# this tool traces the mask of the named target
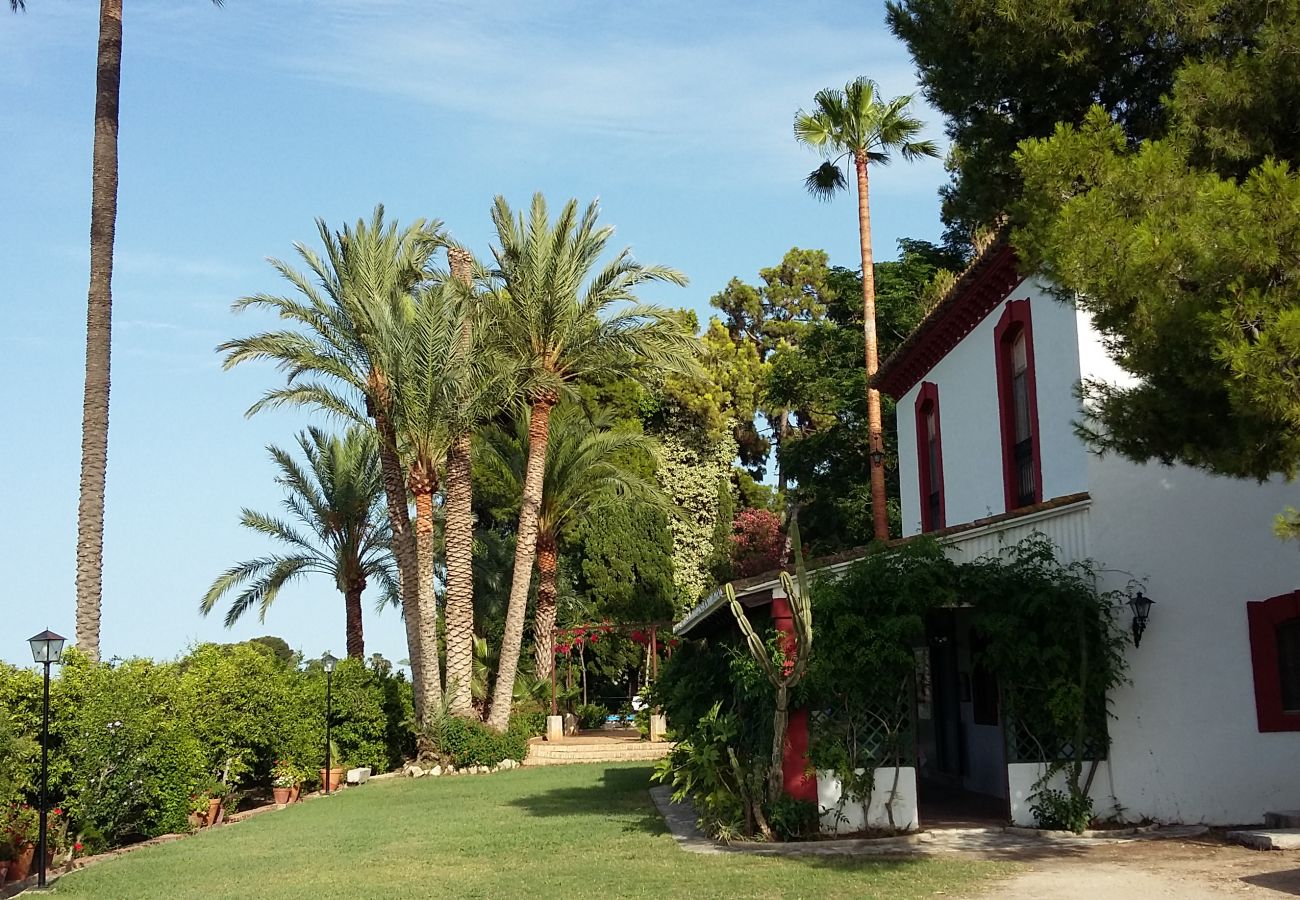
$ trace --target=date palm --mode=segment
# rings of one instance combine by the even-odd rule
[[[591,421],[575,403],[561,403],[552,413],[541,501],[538,513],[536,563],[538,575],[537,598],[533,624],[534,672],[539,679],[549,680],[554,661],[553,630],[556,621],[557,579],[560,542],[590,515],[615,503],[644,502],[668,509],[656,482],[642,477],[634,468],[636,461],[656,456],[656,442],[642,434],[609,430],[607,420]],[[509,427],[497,426],[481,431],[480,461],[507,493],[522,496],[529,446],[530,416],[526,408]]]
[[[460,280],[442,278],[409,298],[406,308],[381,331],[382,361],[389,378],[392,421],[406,465],[407,485],[414,498],[419,607],[423,646],[436,648],[438,615],[434,573],[436,548],[435,495],[439,486],[439,469],[445,459],[453,460],[456,445],[482,421],[501,412],[502,398],[510,398],[516,389],[516,365],[491,349],[485,328],[472,328],[473,294]],[[448,627],[447,709],[457,715],[473,715],[471,692],[473,618],[472,555],[464,561],[465,572],[457,572],[453,591],[451,544],[460,536],[452,527],[452,513],[469,512],[445,508],[444,539],[448,546],[447,615]],[[472,554],[472,517],[461,523]],[[468,493],[468,470],[457,474],[464,480],[458,487],[463,497]],[[453,495],[451,464],[449,460],[447,496]],[[430,697],[439,687],[434,684],[426,686]],[[451,634],[453,620],[458,628]]]
[[[875,539],[886,540],[889,536],[883,463],[883,436],[880,394],[871,382],[879,366],[875,308],[875,294],[869,199],[869,164],[887,165],[895,152],[908,161],[940,155],[934,141],[916,139],[925,125],[909,113],[912,96],[883,100],[874,81],[859,77],[841,90],[828,88],[816,93],[812,112],[797,111],[793,129],[797,141],[817,150],[825,161],[805,178],[805,186],[817,198],[828,200],[848,185],[841,163],[852,164],[856,177],[863,297],[865,360],[868,383],[868,417],[869,449],[873,456],[871,471],[871,492]]]
[[[272,446],[267,449],[279,470],[277,481],[286,489],[283,507],[289,514],[288,520],[244,508],[240,524],[287,546],[287,551],[237,563],[215,579],[199,605],[205,616],[224,598],[238,590],[225,615],[225,626],[230,628],[255,605],[262,621],[284,586],[313,574],[331,577],[345,601],[347,656],[363,660],[364,646],[361,599],[369,581],[380,585],[382,605],[399,603],[395,567],[391,551],[391,530],[386,511],[375,436],[371,430],[354,425],[342,438],[313,428],[298,435],[298,443],[307,466],[302,466],[288,451]]]
[[[123,22],[123,0],[101,0],[96,65],[90,230],[90,269],[87,299],[87,332],[76,556],[76,593],[75,638],[80,651],[98,660],[102,590],[104,512],[109,420],[112,298],[111,288],[118,190],[118,141]],[[11,11],[25,10],[25,0],[10,0]]]
[[[392,534],[393,552],[398,568],[416,709],[439,703],[438,648],[423,646],[418,594],[418,564],[404,472],[392,417],[391,374],[384,367],[385,341],[408,311],[411,296],[431,281],[433,253],[447,242],[440,222],[419,220],[404,229],[384,221],[383,206],[377,206],[369,222],[362,220],[335,233],[321,219],[316,222],[324,256],[300,243],[294,247],[307,269],[305,273],[280,260],[270,260],[274,268],[294,287],[296,295],[255,294],[235,301],[234,311],[252,308],[269,311],[294,326],[227,341],[216,348],[225,355],[225,369],[252,360],[271,360],[287,376],[285,385],[270,390],[249,409],[249,414],[286,405],[312,407],[353,422],[372,422],[378,437],[378,452]],[[432,685],[434,694],[426,698],[423,692]]]
[[[521,397],[529,409],[529,448],[523,481],[515,558],[497,676],[487,724],[499,732],[507,727],[524,630],[526,609],[537,542],[551,410],[579,379],[628,375],[628,371],[696,370],[699,344],[680,319],[662,306],[637,302],[636,289],[649,281],[685,285],[686,277],[672,268],[639,264],[625,248],[597,268],[613,234],[612,227],[598,225],[598,205],[593,202],[580,214],[576,201],[569,200],[552,223],[542,194],[534,195],[528,214],[515,214],[501,196],[496,197],[492,214],[498,245],[494,247],[496,287],[488,297],[492,338],[506,356],[518,362],[526,385]]]

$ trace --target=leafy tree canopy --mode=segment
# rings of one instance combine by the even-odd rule
[[[604,507],[593,513],[576,532],[571,544],[581,561],[576,587],[597,615],[616,621],[640,621],[671,618],[674,611],[672,605],[676,590],[673,579],[671,534],[662,512],[641,504],[618,504]]]
[[[1300,231],[1300,184],[1294,166],[1300,159],[1300,3],[1240,6],[1220,4],[1222,16],[1207,33],[1213,45],[1179,69],[1165,106],[1171,123],[1166,136],[1135,146],[1104,107],[1093,107],[1079,127],[1061,124],[1049,138],[1025,142],[1015,158],[1026,186],[1014,239],[1030,264],[1043,271],[1092,315],[1118,365],[1137,378],[1132,384],[1088,384],[1083,387],[1095,419],[1082,427],[1096,445],[1138,460],[1178,461],[1219,473],[1261,479],[1278,472],[1292,478],[1300,468]]]

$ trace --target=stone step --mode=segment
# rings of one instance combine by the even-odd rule
[[[1300,810],[1283,810],[1285,811],[1266,812],[1264,818],[1265,827],[1269,829],[1287,829],[1300,828]]]
[[[531,744],[525,765],[542,765],[608,762],[654,761],[667,755],[674,746],[670,743],[655,743],[611,745],[576,744],[572,745],[539,743]]]
[[[1262,829],[1231,831],[1226,834],[1227,839],[1251,848],[1261,850],[1300,850],[1300,828],[1270,828]]]

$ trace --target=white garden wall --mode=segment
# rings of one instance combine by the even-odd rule
[[[865,828],[880,829],[896,828],[901,831],[917,830],[919,824],[916,777],[914,767],[882,767],[875,770],[874,787],[868,808],[865,812],[860,802],[847,799],[839,809],[842,794],[840,780],[833,771],[821,770],[817,772],[818,805],[821,811],[821,831],[825,834],[845,834],[860,831]],[[890,820],[891,804],[893,825]]]
[[[1007,774],[1012,824],[1024,827],[1036,827],[1037,823],[1031,811],[1031,807],[1037,784],[1047,770],[1047,765],[1039,763],[1014,763],[1007,766]],[[1103,760],[1098,766],[1088,793],[1096,813],[1100,818],[1119,818],[1116,802],[1112,792],[1109,765]],[[1064,772],[1056,772],[1045,786],[1063,791],[1069,780]],[[1084,762],[1081,782],[1086,780],[1091,762]]]

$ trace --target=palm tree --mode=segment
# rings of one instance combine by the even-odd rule
[[[111,288],[118,187],[118,139],[123,9],[123,0],[101,0],[96,70],[96,93],[94,120],[86,364],[83,400],[82,454],[79,493],[76,557],[76,595],[75,638],[79,650],[98,660],[102,596],[103,532],[109,414],[111,345]],[[10,0],[11,11],[25,10],[25,0]]]
[[[471,430],[465,429],[453,435],[447,452],[446,472],[444,545],[447,574],[445,608],[446,674],[450,713],[459,716],[474,716],[472,682],[474,678],[474,569],[473,565],[474,521],[472,509],[471,448]],[[474,258],[465,248],[452,247],[447,250],[451,279],[464,290],[467,303],[463,316],[461,345],[466,348],[476,335],[473,319],[478,313],[473,292]]]
[[[347,656],[363,660],[364,650],[361,598],[369,580],[376,580],[382,589],[382,604],[399,604],[396,571],[390,547],[391,530],[385,509],[376,438],[371,430],[354,426],[341,438],[313,428],[298,435],[298,444],[307,463],[306,469],[285,450],[272,446],[267,449],[280,471],[277,481],[286,489],[283,505],[292,518],[287,520],[247,509],[242,510],[241,524],[286,545],[289,551],[237,563],[216,578],[200,603],[200,611],[207,616],[223,597],[242,587],[226,613],[225,624],[228,628],[256,604],[261,621],[285,585],[311,574],[330,576],[345,600]]]
[[[909,161],[922,157],[938,157],[938,149],[933,141],[915,139],[925,125],[907,112],[913,98],[909,94],[887,101],[880,99],[878,85],[863,76],[847,84],[843,91],[827,88],[815,94],[813,112],[797,111],[793,127],[796,140],[819,151],[825,161],[805,179],[806,188],[817,198],[828,200],[848,183],[839,163],[851,161],[856,171],[863,296],[865,352],[868,383],[868,412],[869,450],[872,455],[871,490],[875,539],[885,540],[889,537],[883,462],[883,439],[880,394],[871,382],[879,366],[875,311],[875,294],[869,202],[868,164],[887,165],[894,151]]]
[[[362,220],[336,234],[319,218],[315,224],[326,253],[323,257],[300,243],[294,246],[311,274],[302,273],[281,260],[270,260],[274,268],[294,286],[298,296],[251,295],[234,302],[234,311],[260,307],[297,326],[228,341],[216,348],[226,354],[225,369],[250,360],[271,360],[286,374],[286,385],[269,391],[249,409],[249,414],[286,405],[313,407],[352,422],[372,422],[378,436],[378,451],[392,534],[393,552],[398,568],[416,710],[438,702],[438,648],[423,646],[418,594],[419,572],[405,477],[392,416],[391,373],[385,368],[386,340],[399,331],[395,323],[406,320],[412,294],[431,280],[431,257],[446,241],[440,222],[419,220],[401,231],[395,222],[385,224],[383,206],[377,206],[369,223]],[[433,696],[423,696],[432,685]]]
[[[637,302],[635,287],[656,280],[684,286],[686,277],[670,267],[639,265],[624,248],[599,270],[595,269],[612,236],[612,227],[597,225],[598,205],[594,202],[580,215],[575,200],[566,203],[554,223],[549,220],[546,202],[540,193],[534,195],[528,217],[514,214],[502,196],[496,198],[492,214],[499,246],[494,248],[496,288],[489,296],[492,337],[507,356],[519,362],[524,378],[523,401],[530,407],[528,456],[525,469],[510,595],[500,654],[500,662],[487,724],[499,732],[507,727],[525,623],[526,608],[537,542],[551,409],[578,379],[624,376],[631,370],[661,371],[668,369],[695,372],[699,343],[683,326],[681,319],[663,307]],[[618,312],[609,309],[623,300],[632,304]]]
[[[591,514],[614,503],[634,501],[647,502],[664,509],[668,506],[655,482],[645,479],[628,466],[635,458],[655,457],[656,442],[640,433],[612,431],[606,419],[591,421],[575,403],[561,403],[551,415],[548,449],[538,521],[536,564],[539,578],[533,628],[535,675],[540,679],[549,679],[554,661],[553,631],[556,613],[559,542]],[[479,458],[506,491],[521,495],[529,449],[530,414],[525,409],[510,428],[496,427],[482,431]]]
[[[407,485],[414,499],[419,612],[423,647],[437,648],[437,596],[435,586],[435,494],[438,488],[439,468],[444,459],[455,459],[454,446],[480,423],[500,411],[501,399],[513,396],[516,365],[494,352],[486,342],[487,330],[468,328],[471,294],[461,282],[444,278],[422,289],[381,332],[383,369],[388,373],[392,423],[408,468]],[[458,577],[470,580],[468,587],[458,580],[456,601],[469,604],[468,610],[455,609],[458,624],[467,619],[467,628],[448,649],[448,709],[464,695],[454,712],[465,716],[473,713],[470,690],[472,621],[472,517],[466,526],[471,555]],[[425,669],[426,697],[436,697],[441,687],[428,674],[435,671],[436,660]],[[452,616],[449,548],[448,619]],[[463,471],[461,492],[468,491],[468,471]],[[456,536],[446,526],[443,533],[449,545]],[[450,669],[453,659],[458,664],[455,675]]]

